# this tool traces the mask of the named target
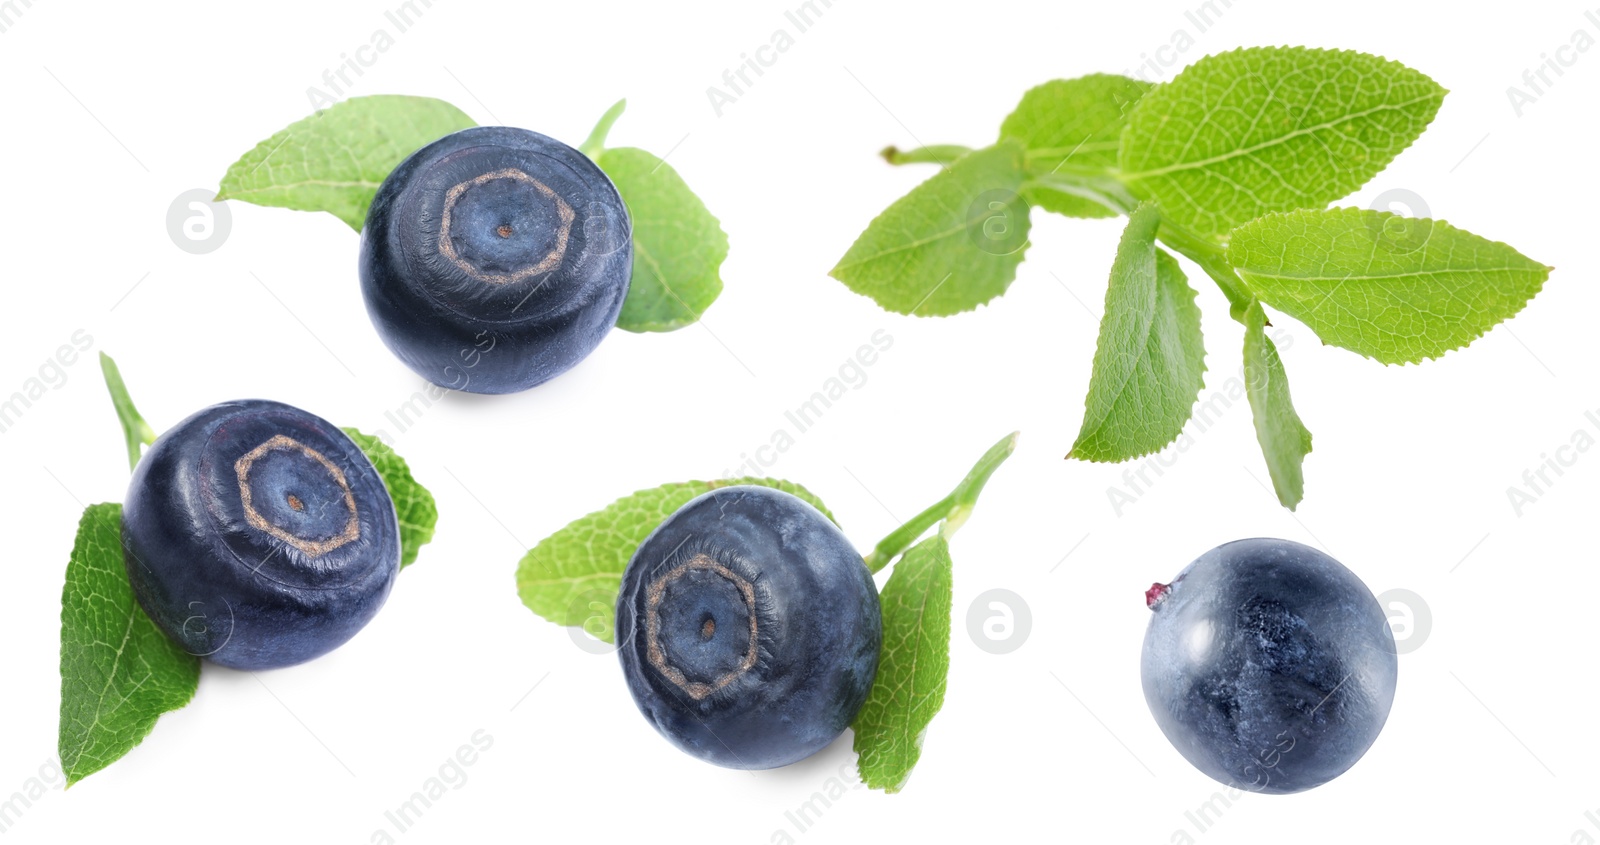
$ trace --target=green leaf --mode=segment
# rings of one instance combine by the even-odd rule
[[[1121,461],[1155,452],[1174,441],[1181,433],[1203,384],[1204,352],[1196,295],[1175,259],[1154,245],[1161,216],[1155,205],[1141,204],[1130,217],[1113,263],[1082,426],[1068,457],[1091,461]]]
[[[1235,230],[1227,257],[1261,300],[1306,324],[1325,342],[1389,364],[1418,362],[1464,346],[1519,311],[1540,290],[1551,269],[1502,243],[1490,241],[1437,220],[1410,218],[1374,210],[1348,208],[1269,215]]]
[[[1364,53],[1291,47],[1244,48],[1203,58],[1145,96],[1131,114],[1119,157],[1124,180],[1138,196],[1157,199],[1167,220],[1221,243],[1233,228],[1268,212],[1323,207],[1350,194],[1381,170],[1420,135],[1435,116],[1446,91],[1429,78],[1398,63]]]
[[[198,685],[200,660],[169,640],[144,613],[134,598],[126,572],[120,529],[121,505],[108,503],[89,506],[83,514],[67,569],[62,598],[60,671],[62,680],[58,751],[68,787],[110,764],[139,744],[163,713],[183,707],[190,701]]]
[[[872,689],[852,725],[861,779],[871,788],[899,792],[919,759],[924,733],[943,703],[947,680],[952,617],[952,563],[946,538],[938,533],[913,547],[896,565],[880,596],[883,613],[883,641],[877,673]]]
[[[1074,169],[1109,170],[1117,165],[1122,132],[1131,109],[1150,87],[1148,83],[1114,74],[1093,74],[1072,79],[1050,81],[1026,91],[1017,107],[1001,124],[1000,139],[1013,139],[1025,145],[1028,170],[1046,175]],[[1022,192],[1029,203],[1059,214],[1084,218],[1113,217],[1116,213],[1095,201],[1040,185],[1032,185]]]
[[[1285,371],[1275,346],[1265,333],[1266,317],[1260,304],[1254,304],[1245,313],[1244,367],[1248,398],[1258,438],[1280,504],[1293,511],[1304,497],[1303,459],[1312,449],[1312,437],[1295,412]]]
[[[365,434],[354,428],[342,428],[369,459],[383,480],[393,502],[399,524],[401,548],[401,569],[415,562],[421,547],[432,540],[438,515],[436,504],[431,492],[413,478],[407,462],[379,438]]]
[[[358,231],[365,225],[368,207],[385,177],[410,154],[445,135],[476,125],[467,115],[445,101],[424,97],[380,95],[348,99],[299,121],[257,145],[228,169],[217,196],[218,201],[236,199],[260,205],[331,213]]]
[[[729,249],[727,236],[717,220],[671,166],[643,149],[624,147],[603,150],[595,161],[610,176],[627,205],[632,223],[633,269],[630,287],[616,326],[632,332],[668,332],[695,323],[720,294],[723,286],[719,271]]]
[[[572,522],[540,542],[521,559],[517,572],[518,591],[524,604],[540,616],[559,625],[580,627],[601,640],[612,642],[616,596],[624,570],[639,545],[663,521],[695,497],[716,489],[739,485],[759,485],[781,490],[803,499],[834,520],[820,500],[799,484],[773,479],[748,477],[713,481],[696,481],[668,484],[634,493]]]
[[[123,429],[128,453],[130,470],[136,467],[142,455],[142,447],[153,444],[158,436],[136,409],[115,361],[103,351],[99,355],[103,375],[116,412]]]
[[[912,190],[873,220],[830,273],[853,291],[870,297],[889,311],[920,316],[943,316],[971,310],[1003,294],[1013,279],[1026,250],[1029,225],[1027,205],[1019,194],[1025,175],[1022,145],[1014,141],[1004,141],[962,157]]]

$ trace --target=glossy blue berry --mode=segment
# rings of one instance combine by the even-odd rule
[[[475,127],[451,134],[420,149],[391,172],[377,192],[362,233],[359,272],[368,312],[383,341],[412,371],[445,388],[482,393],[507,393],[527,389],[565,372],[591,353],[615,324],[628,290],[632,264],[631,224],[625,205],[609,178],[580,151],[538,133],[509,127]]]
[[[287,666],[313,659],[343,644],[369,622],[385,602],[400,567],[399,528],[389,492],[369,460],[345,434],[321,418],[277,401],[246,400],[210,406],[186,419],[160,437],[136,465],[123,508],[122,529],[127,571],[136,599],[159,628],[189,652],[225,666],[254,670]]]
[[[1365,585],[1344,566],[1316,549],[1285,540],[1249,539],[1220,545],[1191,563],[1169,585],[1155,584],[1146,595],[1153,614],[1143,644],[1142,675],[1146,700],[1161,730],[1190,763],[1210,777],[1239,789],[1276,794],[1299,792],[1325,783],[1352,767],[1375,741],[1389,714],[1397,679],[1397,653],[1385,612]]]
[[[861,556],[829,518],[796,496],[766,487],[734,486],[707,493],[690,501],[654,530],[632,557],[623,577],[616,613],[619,654],[628,686],[639,709],[661,734],[685,752],[722,767],[764,769],[795,763],[826,747],[850,724],[869,693],[877,668],[882,635],[881,613],[875,584]]]

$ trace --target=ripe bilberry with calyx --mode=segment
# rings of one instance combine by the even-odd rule
[[[791,764],[824,748],[849,726],[869,693],[878,665],[882,628],[878,594],[868,567],[842,532],[821,512],[794,495],[766,487],[733,486],[702,494],[661,523],[636,552],[623,577],[616,614],[622,667],[637,706],[658,731],[685,752],[725,767],[763,769]]]
[[[593,351],[615,324],[629,289],[633,261],[629,213],[611,180],[581,151],[539,133],[510,127],[474,127],[450,134],[419,149],[390,173],[373,199],[362,234],[358,274],[370,317],[386,345],[415,372],[442,387],[480,393],[508,393],[527,389],[567,371]]]
[[[987,481],[1017,448],[1015,432],[991,446],[947,496],[901,523],[864,556],[855,551],[817,495],[793,481],[756,477],[671,483],[633,492],[549,535],[523,557],[516,572],[520,598],[539,616],[616,646],[630,694],[647,721],[679,750],[730,769],[768,769],[795,763],[824,749],[850,727],[862,782],[874,789],[901,791],[921,756],[920,739],[943,704],[949,662],[954,576],[950,540],[969,518]],[[888,570],[880,592],[873,575]]]
[[[256,670],[299,664],[338,648],[364,627],[384,604],[400,567],[399,527],[390,494],[371,462],[351,439],[329,422],[292,406],[264,400],[243,400],[204,408],[158,438],[136,466],[121,514],[127,573],[137,601],[160,629],[190,653],[233,668]]]

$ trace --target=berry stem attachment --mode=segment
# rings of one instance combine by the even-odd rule
[[[597,159],[604,149],[606,140],[611,128],[624,111],[626,104],[626,98],[618,101],[603,114],[588,137],[577,149],[592,160]]]
[[[157,438],[157,434],[138,412],[132,401],[116,363],[102,351],[99,356],[104,377],[115,409],[124,432],[128,453],[130,470],[137,466],[142,454],[142,447],[152,445]]]
[[[942,521],[939,534],[948,540],[969,517],[984,486],[995,471],[1014,452],[1020,432],[1012,432],[990,448],[952,492],[943,499],[920,513],[881,540],[864,559],[871,572],[878,572],[909,548],[931,528]]]

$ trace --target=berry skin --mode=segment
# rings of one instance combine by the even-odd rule
[[[122,526],[126,566],[134,594],[146,613],[168,636],[191,653],[232,669],[261,670],[298,664],[331,651],[354,636],[383,606],[400,567],[399,528],[390,495],[370,461],[347,436],[325,420],[286,404],[245,399],[204,408],[161,436],[137,464],[124,504]]]
[[[538,133],[509,127],[475,127],[451,134],[416,151],[387,177],[371,205],[361,241],[359,273],[369,315],[386,345],[412,370],[441,387],[480,393],[508,393],[528,389],[567,371],[592,352],[615,324],[628,290],[632,267],[630,221],[626,207],[609,178],[580,151]]]
[[[850,724],[869,693],[877,668],[882,635],[881,613],[875,584],[861,556],[828,518],[796,496],[765,487],[734,485],[696,497],[663,522],[639,547],[625,571],[618,600],[616,628],[623,671],[636,705],[661,734],[685,752],[729,769],[766,769],[792,764],[826,747]]]
[[[1191,764],[1210,777],[1243,790],[1274,794],[1299,792],[1325,783],[1351,768],[1375,741],[1389,714],[1397,679],[1397,652],[1385,613],[1370,591],[1351,571],[1318,550],[1285,540],[1252,539],[1223,544],[1195,560],[1168,585],[1156,584],[1145,595],[1153,613],[1144,642],[1141,669],[1146,700],[1163,733]]]

